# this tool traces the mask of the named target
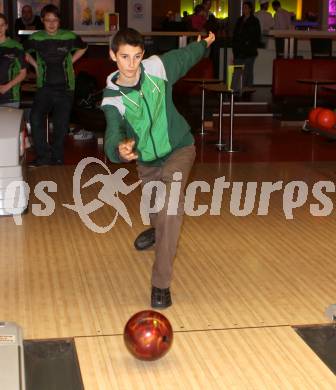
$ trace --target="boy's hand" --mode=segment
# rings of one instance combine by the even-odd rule
[[[3,95],[10,90],[10,87],[11,89],[9,82],[8,84],[4,84],[0,85],[0,94]]]
[[[215,40],[215,34],[210,31],[209,30],[209,34],[208,37],[204,39],[207,43],[207,47],[209,47]]]
[[[136,154],[133,150],[135,144],[135,140],[133,139],[126,139],[118,145],[119,154],[121,158],[122,159],[126,161],[131,161],[137,159],[138,157],[137,152]]]

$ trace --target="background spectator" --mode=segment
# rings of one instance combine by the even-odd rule
[[[211,15],[214,16],[211,12],[210,10],[212,5],[212,4],[211,0],[203,0],[202,3],[202,4],[204,11],[204,15],[207,21],[209,19]]]
[[[204,9],[202,5],[197,5],[194,10],[194,14],[191,17],[191,26],[192,30],[197,31],[203,31],[206,21],[205,13]]]
[[[33,15],[33,11],[31,6],[29,5],[24,5],[22,8],[21,13],[21,17],[16,19],[15,24],[15,34],[18,38],[18,34],[19,30],[40,30],[44,28],[43,24],[39,16],[35,15]],[[28,38],[26,37],[28,36],[21,36],[20,39],[21,41]]]
[[[69,31],[60,29],[60,13],[56,6],[49,4],[42,9],[41,16],[45,29],[34,33],[23,43],[27,53],[26,57],[30,64],[35,68],[37,76],[37,88],[30,116],[34,145],[37,157],[30,166],[53,165],[60,165],[64,163],[64,138],[68,130],[75,85],[73,65],[84,53],[87,47],[80,37]],[[46,117],[52,111],[53,133],[53,141],[50,151],[47,140],[45,126]],[[36,61],[29,53],[36,53]]]
[[[26,76],[26,66],[24,50],[20,43],[6,36],[6,33],[8,26],[7,18],[4,14],[0,13],[0,106],[9,106],[17,108],[19,107],[20,93],[20,88],[19,86]]]
[[[258,19],[254,16],[253,11],[254,11],[252,2],[248,1],[245,1],[242,8],[243,14],[238,20],[235,26],[233,36],[232,44],[234,59],[234,65],[244,65],[242,85],[244,91],[250,91],[253,85],[254,67],[254,63],[258,53],[257,50],[260,42],[261,34],[260,25]],[[239,77],[239,73],[235,71],[233,78],[232,87],[235,91],[239,90],[239,86],[240,82]]]
[[[274,26],[274,20],[271,13],[269,11],[268,13],[269,1],[267,0],[259,0],[260,6],[260,10],[255,13],[255,16],[258,18],[260,25],[261,30],[263,34],[268,34],[269,30],[271,30]]]
[[[173,11],[171,10],[169,10],[166,15],[162,23],[162,26],[163,30],[167,30],[167,31],[171,30],[171,25],[173,25],[175,21],[175,16]]]
[[[272,2],[272,6],[275,12],[274,17],[274,29],[281,30],[286,30],[291,28],[291,25],[292,13],[282,8],[281,9],[281,5],[280,1],[276,0]]]

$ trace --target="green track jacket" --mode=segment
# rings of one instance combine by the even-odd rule
[[[154,55],[141,62],[140,90],[118,86],[114,82],[118,75],[118,71],[111,74],[107,79],[107,85],[102,103],[102,108],[105,114],[107,125],[105,137],[105,151],[110,160],[114,162],[121,162],[118,151],[118,144],[127,138],[135,139],[136,150],[139,164],[160,166],[171,153],[175,149],[193,144],[194,140],[187,122],[175,108],[172,98],[172,85],[186,74],[190,68],[196,64],[203,56],[207,46],[205,41],[191,43],[187,47],[170,51],[160,56]]]

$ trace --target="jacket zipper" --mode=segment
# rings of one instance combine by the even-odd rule
[[[150,121],[150,130],[149,128],[150,137],[152,142],[154,153],[157,160],[159,158],[157,153],[155,144],[152,133],[152,126],[153,122],[151,114],[149,108],[148,103],[142,91],[140,89],[140,96],[142,97],[145,104]]]

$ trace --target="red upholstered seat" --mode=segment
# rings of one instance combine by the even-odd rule
[[[214,78],[214,72],[213,63],[211,59],[207,58],[203,58],[203,59],[190,69],[186,75],[175,84],[173,89],[174,95],[189,96],[197,96],[201,94],[201,89],[200,87],[202,78],[205,79],[209,79]],[[199,84],[197,83],[191,83],[183,80],[186,78],[199,78],[200,80]]]
[[[301,96],[312,96],[313,92],[313,88],[309,85],[305,84],[301,84],[296,81],[299,79],[311,79],[311,60],[299,59],[275,59],[273,63],[273,77],[272,90],[273,96],[278,97]]]
[[[81,71],[86,72],[96,78],[97,82],[98,89],[103,89],[106,85],[106,79],[108,75],[117,69],[115,64],[110,59],[106,58],[87,58],[83,57],[74,64],[75,75],[76,75]]]
[[[309,97],[313,96],[314,90],[313,85],[296,82],[300,79],[336,80],[336,60],[324,59],[275,59],[273,63],[273,77],[272,92],[274,97]],[[324,96],[330,95],[330,92],[322,88],[319,88],[319,96],[323,95]]]

